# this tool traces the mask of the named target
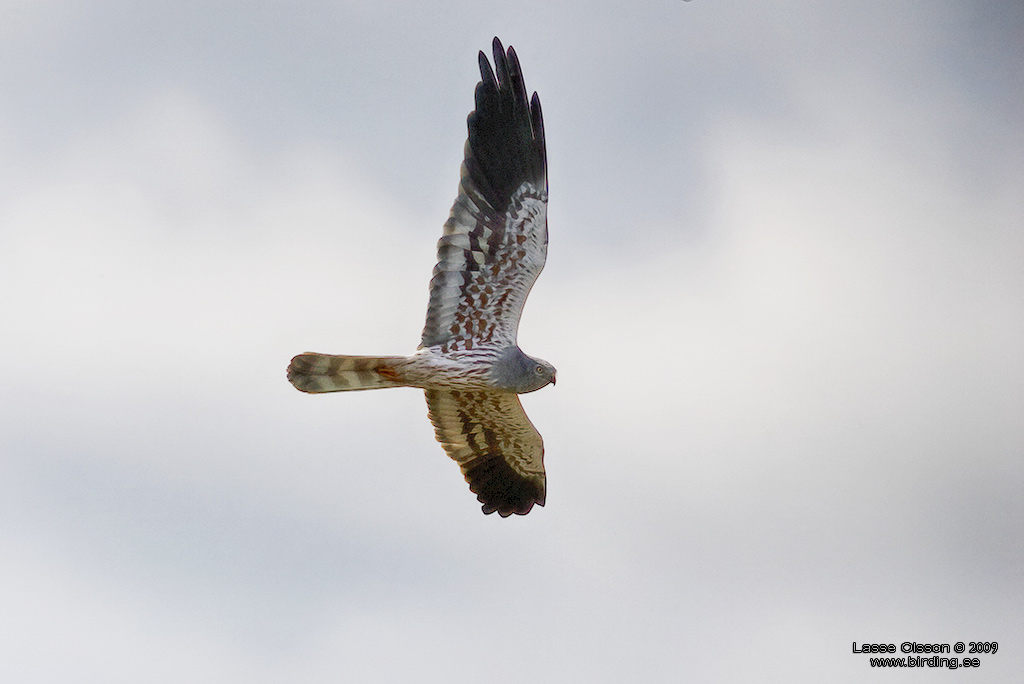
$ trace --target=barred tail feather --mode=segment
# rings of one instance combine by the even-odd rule
[[[398,356],[386,357],[331,355],[306,352],[296,356],[292,359],[287,372],[288,380],[300,391],[311,393],[363,390],[390,387],[406,386],[402,379],[400,367],[407,358]]]

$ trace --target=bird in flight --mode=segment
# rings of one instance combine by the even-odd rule
[[[546,151],[540,100],[535,92],[529,101],[516,52],[493,39],[494,71],[483,51],[478,54],[481,79],[475,89],[475,110],[470,113],[458,194],[438,244],[425,323],[420,344],[413,355],[378,357],[301,353],[292,359],[286,375],[295,388],[310,393],[363,390],[391,387],[415,387],[424,389],[429,413],[438,441],[460,468],[485,513],[526,515],[535,504],[544,506],[546,487],[543,440],[525,413],[517,396],[556,383],[556,370],[549,362],[526,355],[517,344],[518,325],[527,296],[544,266],[548,247]]]

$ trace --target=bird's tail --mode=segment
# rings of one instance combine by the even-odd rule
[[[403,386],[407,385],[402,378],[401,367],[407,358],[398,356],[386,357],[331,355],[312,353],[302,353],[292,359],[287,372],[288,380],[300,391],[311,393],[362,390]]]

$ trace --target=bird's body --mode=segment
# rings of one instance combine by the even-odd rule
[[[361,390],[401,386],[425,389],[455,389],[523,393],[539,389],[551,381],[546,362],[526,356],[515,346],[502,349],[487,347],[457,351],[443,351],[441,345],[421,349],[411,356],[372,357],[307,353],[294,357],[289,368],[288,378],[296,388],[309,393]]]
[[[496,37],[493,46],[496,76],[484,54],[480,53],[481,82],[476,88],[476,108],[467,119],[469,132],[458,195],[438,245],[438,260],[430,285],[430,299],[420,345],[412,356],[369,357],[305,353],[292,358],[287,377],[297,389],[312,393],[361,390],[406,386],[425,390],[429,415],[442,446],[459,465],[486,513],[525,514],[536,504],[544,505],[546,488],[541,437],[526,416],[516,395],[536,390],[556,380],[553,365],[522,353],[517,343],[518,322],[528,294],[544,266],[547,252],[547,186],[545,141],[538,95],[528,102],[517,57],[511,47],[506,52]]]

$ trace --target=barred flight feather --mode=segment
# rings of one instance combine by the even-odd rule
[[[536,390],[555,381],[555,369],[546,362],[526,356],[517,345],[518,325],[527,296],[545,265],[548,241],[546,210],[548,189],[544,127],[540,101],[535,92],[529,100],[516,52],[493,39],[494,71],[483,51],[479,56],[481,79],[475,90],[475,109],[467,118],[468,133],[458,192],[437,247],[437,260],[430,283],[430,298],[419,347],[413,356],[366,357],[304,353],[293,358],[287,377],[301,392],[318,393],[409,386],[425,389],[429,417],[447,454],[456,461],[486,513],[523,515],[546,500],[543,440],[526,415],[516,393]]]
[[[546,480],[543,463],[543,440],[528,418],[517,396],[510,393],[481,392],[450,390],[427,390],[425,394],[430,418],[438,440],[449,454],[459,465],[472,491],[477,494],[485,513],[498,512],[503,518],[513,514],[526,515],[535,503],[542,506],[545,502]]]
[[[480,58],[482,82],[476,87],[476,109],[467,119],[469,131],[458,194],[438,245],[438,260],[430,286],[431,296],[420,346],[446,345],[446,349],[461,349],[478,343],[515,344],[520,316],[529,292],[545,264],[548,243],[546,218],[547,188],[545,141],[539,97],[528,101],[518,60],[512,47],[506,53],[495,39],[494,55],[497,80],[482,52]],[[453,327],[460,312],[463,317],[493,322],[472,340],[464,329]],[[479,296],[472,286],[492,288],[486,299]]]

